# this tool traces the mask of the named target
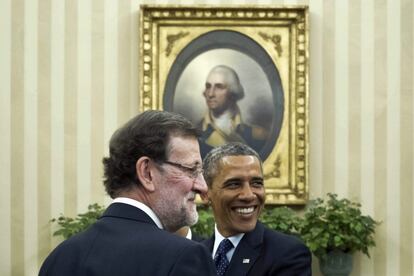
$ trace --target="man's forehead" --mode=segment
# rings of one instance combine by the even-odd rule
[[[228,155],[221,158],[220,162],[222,166],[240,166],[257,165],[255,164],[260,165],[260,162],[256,156],[252,155]]]
[[[179,135],[170,135],[168,144],[171,150],[178,149],[186,148],[186,145],[188,145],[188,143],[196,143],[198,146],[198,140],[196,136],[188,135],[181,135],[177,134]]]
[[[218,82],[225,82],[226,79],[225,74],[224,74],[220,72],[211,72],[208,76],[206,82],[208,83],[213,82],[217,83]]]
[[[226,156],[227,158],[223,157],[220,162],[220,164],[217,169],[217,173],[213,179],[220,181],[216,183],[217,187],[226,182],[230,180],[257,179],[255,178],[261,179],[263,178],[263,174],[259,160],[255,156],[249,155],[244,155],[240,156]]]
[[[198,139],[194,136],[188,136],[172,135],[169,140],[167,156],[171,158],[172,157],[191,163],[197,164],[201,164],[201,158],[199,150],[199,144]]]

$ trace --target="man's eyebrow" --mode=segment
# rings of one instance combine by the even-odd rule
[[[190,164],[195,167],[199,167],[202,166],[202,162],[198,161],[196,161]]]
[[[227,179],[223,182],[225,183],[230,182],[239,181],[242,179],[239,177],[234,177]],[[253,177],[252,176],[251,181],[262,181],[263,183],[264,179],[263,177]]]
[[[235,181],[240,181],[240,178],[238,177],[234,177],[227,179],[223,182],[225,183]]]

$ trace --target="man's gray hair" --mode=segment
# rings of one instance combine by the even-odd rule
[[[258,153],[250,147],[242,143],[236,142],[231,142],[233,143],[228,143],[213,149],[206,155],[203,161],[203,168],[204,172],[203,175],[206,182],[210,189],[214,179],[219,171],[222,159],[227,156],[255,156],[259,161],[262,170],[262,161]]]
[[[234,100],[237,101],[243,98],[244,96],[244,89],[240,82],[238,75],[235,70],[228,66],[224,65],[219,65],[212,68],[209,74],[214,73],[219,73],[223,75],[225,79],[228,90],[233,96]]]

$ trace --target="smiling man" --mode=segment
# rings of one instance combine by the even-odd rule
[[[214,236],[204,243],[212,253],[218,275],[252,275],[256,276],[260,275],[311,275],[311,255],[307,247],[295,237],[276,232],[266,228],[257,220],[264,206],[265,198],[265,192],[262,163],[257,153],[249,147],[240,143],[230,143],[214,149],[205,157],[203,166],[205,179],[209,189],[206,198],[212,207],[216,223]]]

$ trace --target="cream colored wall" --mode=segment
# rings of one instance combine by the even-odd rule
[[[0,171],[2,191],[0,195],[0,275],[36,275],[41,262],[47,253],[60,241],[50,235],[54,230],[48,220],[62,213],[70,215],[85,211],[90,202],[109,203],[101,184],[102,169],[100,160],[107,151],[108,139],[115,128],[138,111],[138,62],[139,58],[138,9],[142,1],[118,0],[0,0],[0,143],[3,149],[0,155]],[[314,198],[328,192],[333,192],[362,202],[364,211],[384,223],[378,228],[376,249],[372,250],[372,258],[356,255],[353,275],[414,275],[413,202],[413,134],[414,130],[413,95],[414,61],[413,32],[414,3],[410,0],[380,0],[244,1],[228,0],[220,3],[233,4],[309,4],[310,10],[310,197]],[[175,1],[146,2],[147,3],[192,4],[200,1]],[[210,0],[202,3],[217,4],[221,2]]]

